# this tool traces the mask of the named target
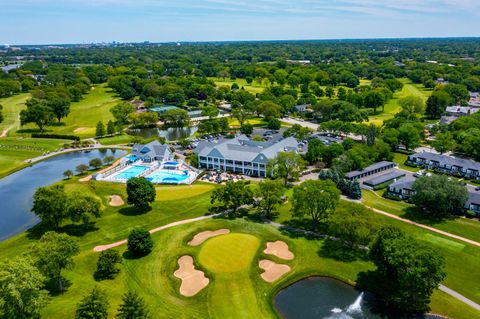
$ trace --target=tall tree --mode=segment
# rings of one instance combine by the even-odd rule
[[[147,319],[151,317],[147,306],[143,298],[140,297],[137,293],[132,291],[128,291],[128,292],[124,294],[122,298],[122,302],[118,308],[118,312],[116,317],[120,319]]]
[[[398,130],[398,139],[399,143],[403,144],[407,150],[409,150],[416,147],[420,144],[420,133],[418,129],[414,125],[407,123],[402,125],[401,125]]]
[[[372,244],[370,251],[370,255],[374,263],[377,267],[377,281],[379,284],[376,288],[378,294],[389,307],[403,313],[422,313],[429,310],[428,306],[430,302],[430,298],[433,292],[445,277],[444,269],[444,258],[435,251],[428,247],[421,245],[413,238],[402,233],[399,229],[390,226],[381,229]]]
[[[66,209],[67,195],[65,192],[63,185],[52,185],[54,186],[44,187],[38,188],[35,193],[33,199],[33,206],[31,210],[39,217],[46,226],[58,228],[63,219],[66,217]]]
[[[105,127],[102,121],[99,121],[96,126],[96,131],[95,135],[98,137],[101,137],[105,135]]]
[[[213,211],[224,211],[228,210],[234,215],[241,206],[245,205],[249,205],[253,203],[253,193],[249,187],[249,183],[245,181],[241,181],[235,182],[231,181],[227,181],[225,185],[221,187],[214,190],[211,195],[211,204],[214,205],[217,203],[221,206],[212,206],[211,209]]]
[[[284,185],[287,185],[289,180],[298,178],[304,166],[304,164],[301,156],[295,152],[279,152],[276,157],[268,161],[267,166],[267,170],[270,175],[276,178],[282,178],[284,182]]]
[[[259,213],[262,217],[271,218],[275,215],[276,209],[282,202],[282,197],[285,191],[282,184],[277,181],[266,180],[258,184],[258,188],[254,196],[258,198],[256,206],[257,206]]]
[[[403,108],[401,109],[411,114],[423,114],[425,111],[425,104],[421,98],[417,96],[411,95],[405,97],[398,100],[398,104]]]
[[[135,110],[134,106],[131,103],[127,102],[122,102],[118,104],[117,104],[110,109],[110,111],[118,123],[123,125],[128,123],[128,118],[129,114],[134,112]]]
[[[438,218],[448,217],[450,214],[461,213],[468,198],[468,192],[466,188],[456,181],[450,179],[446,176],[442,175],[434,175],[430,177],[421,177],[416,179],[412,187],[415,192],[411,199],[414,204],[433,217]]]
[[[442,154],[449,151],[453,151],[455,147],[455,141],[452,134],[451,133],[447,131],[448,132],[440,133],[436,134],[435,139],[432,143],[432,145],[436,151]]]
[[[149,207],[151,203],[155,201],[156,195],[156,191],[154,185],[144,177],[135,177],[128,180],[126,186],[127,196],[127,203],[131,204],[140,209],[145,209]]]
[[[36,264],[43,274],[49,278],[56,281],[58,285],[58,289],[61,293],[63,290],[63,283],[61,274],[62,270],[73,267],[74,265],[73,257],[79,254],[79,246],[76,240],[65,234],[61,234],[51,231],[45,233],[38,242],[35,248],[34,254],[36,258]]]
[[[378,108],[384,106],[385,102],[385,96],[381,93],[375,90],[370,90],[372,91],[367,92],[364,98],[364,106],[368,108],[373,108],[374,113],[376,113]]]
[[[3,109],[3,107],[0,103],[0,123],[2,123],[4,119],[3,112],[2,113]]]
[[[77,222],[82,221],[85,227],[88,225],[91,216],[96,217],[96,218],[100,217],[100,203],[95,197],[80,193],[79,191],[68,196],[68,201],[66,207],[67,214],[73,222]]]
[[[109,302],[106,293],[97,287],[95,287],[89,294],[85,296],[79,304],[78,304],[75,316],[76,319],[107,319],[108,315]]]
[[[319,222],[327,220],[331,213],[333,213],[340,199],[340,192],[332,181],[328,180],[308,180],[299,185],[298,185],[293,188],[292,204],[292,216],[302,218],[302,220],[306,214],[312,219],[314,229],[318,224]]]
[[[436,119],[441,117],[445,112],[447,106],[453,102],[449,94],[443,91],[434,91],[428,99],[426,105],[426,114],[431,118]]]
[[[60,124],[61,119],[68,116],[70,112],[70,101],[67,99],[63,97],[59,96],[54,96],[47,99],[47,106],[51,109]]]
[[[21,126],[30,123],[34,123],[38,126],[41,131],[43,131],[44,127],[52,121],[54,117],[54,114],[49,106],[46,105],[44,101],[36,99],[31,99],[26,102],[27,108],[21,111],[20,116]]]
[[[48,304],[49,300],[48,292],[44,288],[44,284],[45,278],[35,266],[30,258],[24,257],[17,257],[0,262],[0,317],[7,319],[16,319],[39,318],[41,310]]]
[[[113,279],[115,275],[119,273],[120,269],[116,266],[122,262],[122,258],[117,250],[110,249],[101,252],[98,259],[97,264],[97,268],[95,274],[96,279]]]
[[[150,253],[153,247],[153,242],[150,234],[147,230],[143,229],[135,229],[130,232],[128,238],[127,245],[128,249],[133,255],[137,257],[141,257],[146,255]]]
[[[107,130],[106,130],[108,135],[110,135],[114,134],[116,130],[115,125],[113,121],[109,120],[107,124]]]

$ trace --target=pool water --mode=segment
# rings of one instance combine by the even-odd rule
[[[177,184],[182,182],[188,179],[188,175],[183,172],[175,173],[168,172],[164,171],[158,171],[146,177],[153,183],[173,184]]]
[[[120,173],[113,178],[118,179],[127,179],[127,180],[133,177],[135,177],[139,175],[145,171],[149,169],[149,167],[145,166],[136,165],[130,167],[126,170]]]

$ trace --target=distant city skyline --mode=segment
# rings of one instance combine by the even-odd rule
[[[463,37],[480,36],[480,0],[419,0],[414,3],[408,0],[342,0],[338,1],[318,0],[299,0],[295,1],[277,0],[185,0],[181,1],[149,0],[3,0],[1,5],[0,34],[0,43],[15,45],[26,44],[90,43],[95,42],[177,42],[268,40],[349,39],[370,38]]]

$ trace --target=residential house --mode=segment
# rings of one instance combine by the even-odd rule
[[[292,137],[286,138],[274,143],[272,142],[262,142],[252,141],[242,134],[241,136],[218,143],[210,142],[200,142],[195,150],[199,158],[199,166],[204,168],[216,170],[235,172],[246,175],[255,176],[266,177],[267,173],[267,164],[268,160],[275,158],[279,152],[296,152],[298,148],[298,141]]]
[[[472,160],[465,159],[428,152],[422,152],[410,155],[409,156],[407,162],[411,164],[442,172],[447,174],[480,180],[480,163]]]

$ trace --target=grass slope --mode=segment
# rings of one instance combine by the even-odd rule
[[[394,94],[394,98],[390,100],[385,106],[384,112],[374,115],[370,115],[368,123],[372,123],[378,125],[382,125],[384,121],[393,118],[395,114],[401,111],[401,107],[398,103],[398,99],[400,99],[410,95],[417,96],[421,97],[425,102],[430,95],[431,95],[431,91],[425,89],[422,85],[414,84],[410,81],[406,79],[399,79],[404,85],[401,91]]]
[[[52,139],[15,138],[7,137],[5,138],[0,138],[0,178],[5,176],[14,171],[22,168],[28,166],[28,163],[25,163],[25,160],[42,155],[43,153],[53,151],[61,147],[65,143],[70,142],[66,140]]]
[[[260,84],[258,82],[254,81],[253,83],[249,84],[247,83],[245,79],[243,79],[239,78],[235,80],[231,80],[227,78],[223,79],[224,78],[212,77],[211,76],[210,80],[214,81],[217,87],[226,86],[230,87],[235,83],[236,83],[241,87],[242,87],[247,91],[254,94],[263,92],[266,87],[267,87],[264,83]]]
[[[2,112],[4,117],[4,121],[0,125],[0,134],[7,129],[11,131],[16,130],[20,128],[20,122],[19,115],[20,111],[26,107],[25,103],[30,96],[30,93],[23,93],[7,98],[0,99],[0,105],[4,106]]]

